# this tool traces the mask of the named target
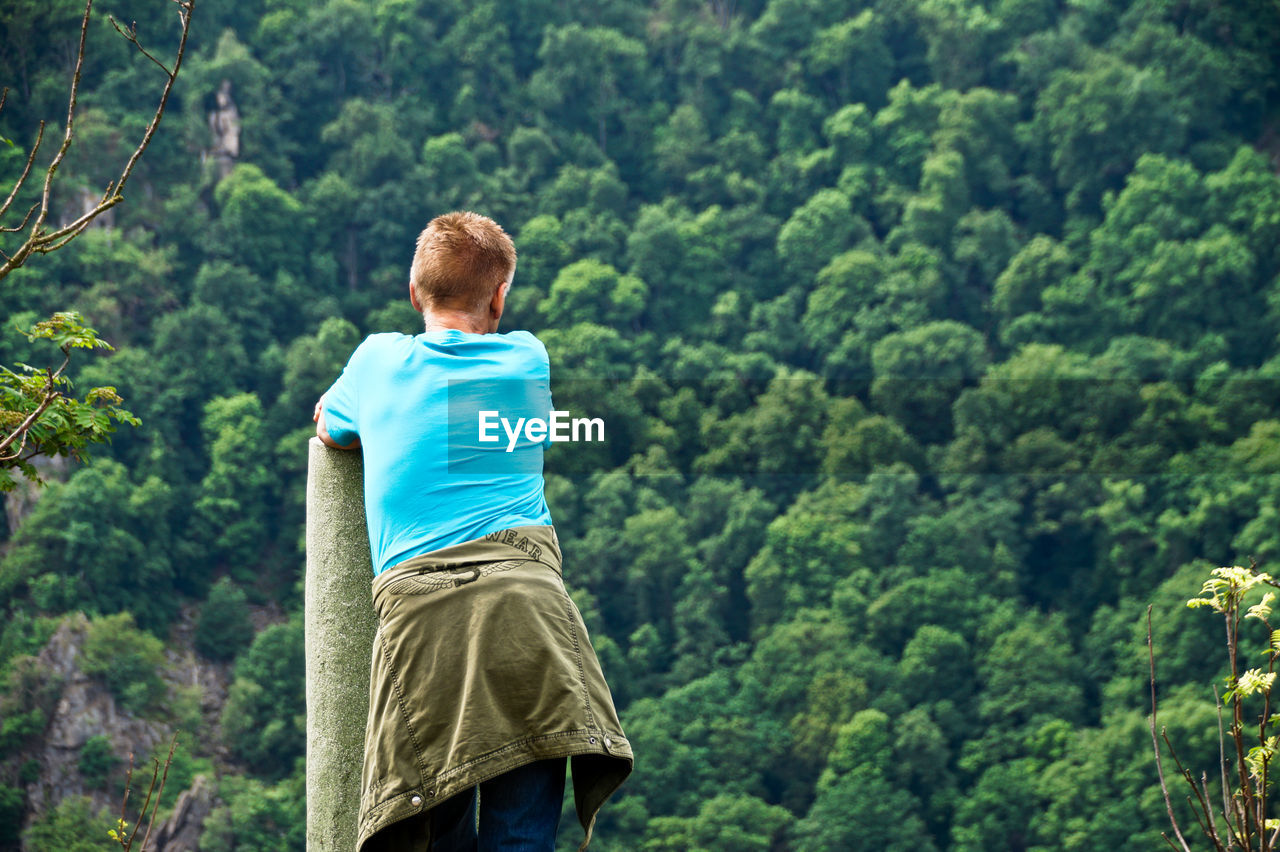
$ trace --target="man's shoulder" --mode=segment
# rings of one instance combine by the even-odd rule
[[[533,333],[525,330],[515,330],[498,335],[515,346],[527,347],[539,353],[545,360],[547,357],[547,351],[541,340],[536,337]]]
[[[538,346],[542,346],[541,342],[532,332],[525,330],[513,330],[511,331],[498,333],[499,337],[519,342],[536,344]]]
[[[398,332],[376,332],[368,335],[361,344],[362,347],[379,348],[379,347],[400,346],[411,344],[414,338],[412,336]]]
[[[407,346],[412,344],[413,337],[397,332],[381,332],[368,335],[357,347],[352,356],[352,360],[378,357],[387,352]]]

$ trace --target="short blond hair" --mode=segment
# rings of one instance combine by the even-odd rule
[[[516,250],[510,236],[493,219],[468,211],[456,211],[434,218],[419,235],[410,273],[410,282],[423,307],[437,306],[472,311],[481,310],[498,288],[512,279],[516,262]]]

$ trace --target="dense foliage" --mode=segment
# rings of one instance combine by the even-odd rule
[[[1164,718],[1186,759],[1210,766],[1217,753],[1211,682],[1223,668],[1220,624],[1184,608],[1210,566],[1280,558],[1280,111],[1280,17],[1270,0],[742,0],[567,3],[434,0],[247,1],[199,6],[174,103],[113,221],[4,281],[5,313],[28,324],[59,309],[76,309],[117,351],[80,360],[78,384],[113,386],[142,423],[41,493],[0,550],[0,707],[0,845],[16,843],[13,815],[24,813],[24,745],[48,716],[30,662],[63,612],[132,613],[140,627],[167,638],[185,607],[200,606],[197,646],[213,660],[235,658],[227,704],[190,743],[218,760],[222,803],[201,844],[222,851],[302,849],[301,518],[311,407],[365,333],[420,329],[404,292],[414,238],[430,216],[463,206],[495,217],[513,232],[521,257],[504,327],[533,329],[551,351],[556,402],[609,423],[608,445],[557,446],[547,455],[547,492],[573,586],[637,752],[637,770],[596,829],[601,851],[1155,850],[1166,823],[1146,731],[1145,606],[1152,605]],[[77,2],[9,4],[0,33],[0,79],[14,89],[0,124],[0,176],[17,170],[38,118],[58,115]],[[147,65],[102,24],[90,38],[81,138],[63,169],[65,205],[147,116]],[[244,124],[235,168],[219,180],[207,118],[226,79]],[[37,823],[27,841],[78,843],[88,806],[70,798]],[[121,697],[142,713],[157,700],[150,644],[137,642]],[[6,325],[0,364],[50,359]],[[160,0],[101,0],[124,21],[166,13]],[[280,616],[249,642],[246,608]],[[96,779],[108,756],[85,755]]]

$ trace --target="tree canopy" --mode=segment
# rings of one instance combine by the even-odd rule
[[[1153,849],[1166,822],[1147,739],[1144,610],[1152,602],[1163,695],[1198,757],[1224,658],[1214,623],[1182,606],[1207,567],[1280,558],[1280,177],[1280,18],[1269,0],[1056,3],[1049,0],[661,0],[583,4],[438,0],[255,2],[200,7],[165,122],[111,214],[62,250],[13,271],[0,284],[9,321],[0,331],[0,364],[50,360],[12,327],[69,309],[115,348],[67,367],[74,388],[115,388],[114,410],[139,418],[85,463],[50,466],[44,490],[15,489],[0,529],[0,849],[79,848],[90,801],[71,797],[39,814],[30,807],[30,751],[51,713],[34,658],[62,616],[80,611],[128,639],[128,654],[100,637],[87,663],[133,714],[163,716],[178,699],[159,650],[191,636],[203,661],[226,668],[227,697],[202,713],[190,749],[219,768],[218,808],[200,843],[211,850],[302,849],[302,506],[311,409],[364,334],[422,328],[407,299],[407,271],[417,233],[432,216],[462,207],[492,216],[512,233],[521,258],[502,327],[533,330],[549,349],[556,404],[606,420],[609,442],[553,448],[546,457],[548,502],[566,555],[566,579],[586,619],[637,755],[637,772],[601,814],[593,842],[602,850],[946,850]],[[61,0],[0,11],[0,84],[11,88],[0,129],[0,179],[19,174],[41,118],[65,111],[66,57],[78,34],[80,4]],[[103,23],[89,31],[80,142],[62,165],[50,215],[65,222],[106,177],[104,161],[147,123],[146,64]],[[226,80],[239,122],[237,151],[218,149],[210,128]],[[99,742],[89,750],[85,790],[111,761]],[[117,17],[143,19],[142,2],[111,1]]]

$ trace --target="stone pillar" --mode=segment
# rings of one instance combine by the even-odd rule
[[[376,625],[371,600],[372,569],[363,502],[361,452],[330,449],[314,437],[310,440],[306,508],[305,640],[307,723],[306,783],[308,852],[353,852],[355,846],[367,711],[372,641]]]

